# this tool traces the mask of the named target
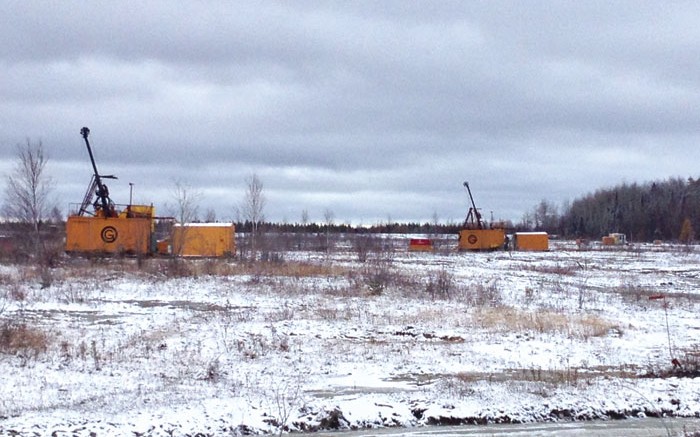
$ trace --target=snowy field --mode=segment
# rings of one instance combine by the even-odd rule
[[[350,248],[329,253],[284,252],[268,263],[210,260],[176,262],[162,259],[70,260],[48,272],[25,266],[0,265],[0,318],[4,319],[0,341],[0,435],[129,435],[134,436],[231,435],[389,427],[499,423],[517,423],[675,416],[700,419],[700,250],[649,245],[610,249],[578,250],[574,244],[552,243],[550,252],[408,253],[403,250],[359,254]]]

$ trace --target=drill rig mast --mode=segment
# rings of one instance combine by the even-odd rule
[[[100,175],[98,171],[88,138],[90,130],[86,127],[83,127],[80,132],[84,139],[87,148],[94,172],[80,208],[78,215],[82,216],[88,213],[88,208],[91,203],[93,207],[95,216],[110,217],[116,217],[118,214],[115,209],[114,204],[109,196],[109,190],[102,180],[105,179],[116,179],[115,175]],[[93,204],[92,200],[95,194],[97,198]]]
[[[466,188],[471,202],[471,206],[469,210],[464,223],[464,227],[470,229],[484,229],[484,225],[480,214],[475,204],[468,182],[465,181],[463,184]]]

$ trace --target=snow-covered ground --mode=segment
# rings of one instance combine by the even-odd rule
[[[70,261],[46,274],[22,266],[0,265],[0,318],[14,322],[4,327],[0,360],[0,435],[197,435],[231,435],[380,427],[579,420],[653,416],[700,417],[700,379],[689,370],[700,368],[700,252],[659,246],[638,246],[608,250],[578,251],[573,244],[554,243],[548,253],[371,253],[364,263],[353,250],[333,253],[291,252],[281,254],[281,261],[248,265],[237,261],[190,260],[185,267],[166,260]],[[9,344],[8,335],[16,335],[26,341]],[[681,365],[673,375],[673,358]]]

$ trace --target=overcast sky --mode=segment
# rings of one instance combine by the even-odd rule
[[[4,0],[0,7],[0,175],[6,176],[16,160],[16,144],[41,140],[50,158],[48,169],[55,183],[54,193],[62,210],[82,200],[93,170],[79,129],[87,126],[100,173],[119,176],[109,184],[114,202],[129,203],[129,183],[133,183],[134,203],[154,203],[162,214],[173,204],[172,192],[177,180],[202,194],[200,210],[214,209],[219,220],[231,219],[244,194],[246,177],[256,173],[264,185],[266,219],[295,222],[306,209],[312,221],[323,221],[324,211],[332,211],[335,221],[371,224],[383,221],[462,221],[470,205],[462,183],[467,180],[484,217],[518,220],[544,198],[559,205],[602,187],[677,177],[700,177],[700,2],[579,1],[326,1],[178,1],[111,2]]]

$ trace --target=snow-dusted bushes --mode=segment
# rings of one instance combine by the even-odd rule
[[[695,344],[688,347],[685,347],[680,350],[676,351],[674,358],[670,359],[669,363],[665,365],[659,365],[649,364],[643,377],[660,377],[664,378],[675,377],[686,377],[695,378],[700,377],[700,344]]]
[[[445,267],[429,275],[427,281],[425,292],[433,298],[449,298],[453,296],[457,290],[457,284],[455,278]]]
[[[18,320],[4,320],[0,322],[0,353],[3,353],[18,356],[24,360],[35,359],[40,355],[46,352],[50,344],[50,337],[45,331],[24,321]]]
[[[35,359],[47,350],[51,342],[50,335],[42,328],[38,326],[30,319],[26,315],[22,309],[31,291],[24,280],[14,275],[7,274],[0,276],[0,353],[17,356],[24,361]],[[23,276],[30,270],[22,268]],[[7,311],[10,308],[13,312]]]

